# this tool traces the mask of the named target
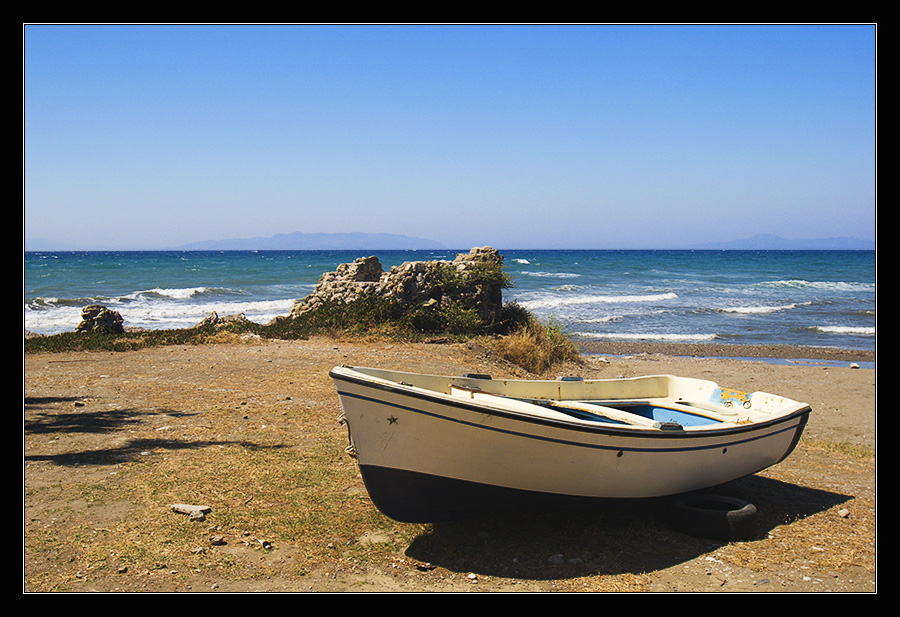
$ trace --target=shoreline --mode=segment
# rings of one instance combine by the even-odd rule
[[[722,358],[737,358],[799,360],[803,359],[814,360],[856,362],[876,362],[876,350],[862,350],[828,347],[809,347],[774,344],[769,345],[698,343],[665,343],[645,341],[636,342],[592,341],[571,340],[581,353],[587,355],[617,355],[658,354],[672,356]]]
[[[569,339],[582,355],[601,355],[620,356],[644,354],[653,354],[677,357],[692,357],[749,359],[810,360],[875,363],[877,351],[835,347],[811,347],[798,345],[776,344],[733,344],[711,343],[675,343],[644,341],[587,341],[570,337]],[[51,334],[39,334],[25,329],[24,339],[54,336]],[[133,331],[141,331],[144,329],[129,329]]]

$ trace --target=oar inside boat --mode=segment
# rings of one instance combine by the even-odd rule
[[[526,399],[511,397],[489,393],[477,388],[454,385],[450,388],[451,395],[494,405],[507,410],[522,412],[543,417],[560,417],[547,412],[558,412],[566,420],[574,419],[590,421],[610,422],[649,429],[670,429],[682,427],[672,422],[664,423],[635,414],[605,406],[593,404],[541,399]]]
[[[661,422],[636,414],[605,406],[592,403],[563,401],[548,401],[547,403],[555,408],[573,410],[631,425],[640,426],[663,430],[683,430],[682,424],[670,421]]]

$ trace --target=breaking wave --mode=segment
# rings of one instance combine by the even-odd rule
[[[813,304],[810,302],[805,302],[803,303],[794,303],[776,306],[747,306],[727,307],[718,309],[719,312],[725,313],[748,314],[767,314],[782,311],[794,309],[798,307]]]
[[[677,299],[677,294],[670,292],[669,293],[638,295],[609,296],[605,295],[584,295],[565,297],[556,297],[523,301],[521,304],[530,309],[549,309],[569,306],[599,304],[621,304],[636,303],[657,302]]]

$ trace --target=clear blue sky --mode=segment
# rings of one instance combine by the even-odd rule
[[[23,87],[24,235],[92,248],[163,248],[203,240],[265,236],[288,232],[383,232],[430,238],[451,247],[490,245],[500,248],[663,248],[772,233],[791,239],[845,236],[874,240],[876,223],[876,27],[871,25],[795,26],[496,26],[434,25],[142,26],[25,25],[23,29]]]

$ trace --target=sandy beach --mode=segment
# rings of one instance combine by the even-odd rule
[[[805,362],[824,358],[861,363],[875,362],[874,353],[817,349],[637,345],[588,345],[582,360],[557,371],[587,377],[611,377],[666,373],[703,378],[746,391],[765,390],[809,403],[814,410],[800,446],[784,463],[724,488],[759,506],[759,536],[745,542],[721,543],[692,538],[671,530],[654,510],[597,515],[569,514],[552,519],[482,520],[435,526],[400,524],[381,516],[369,502],[352,460],[344,454],[346,431],[337,421],[341,410],[327,370],[342,363],[439,373],[486,372],[498,377],[527,378],[525,371],[497,359],[485,344],[414,344],[314,338],[302,341],[227,340],[207,345],[162,347],[131,351],[24,355],[24,591],[29,592],[478,592],[620,591],[639,592],[876,592],[876,370]],[[193,521],[171,509],[173,503],[202,504],[211,508],[204,521]],[[762,359],[775,356],[805,360],[779,365]]]

